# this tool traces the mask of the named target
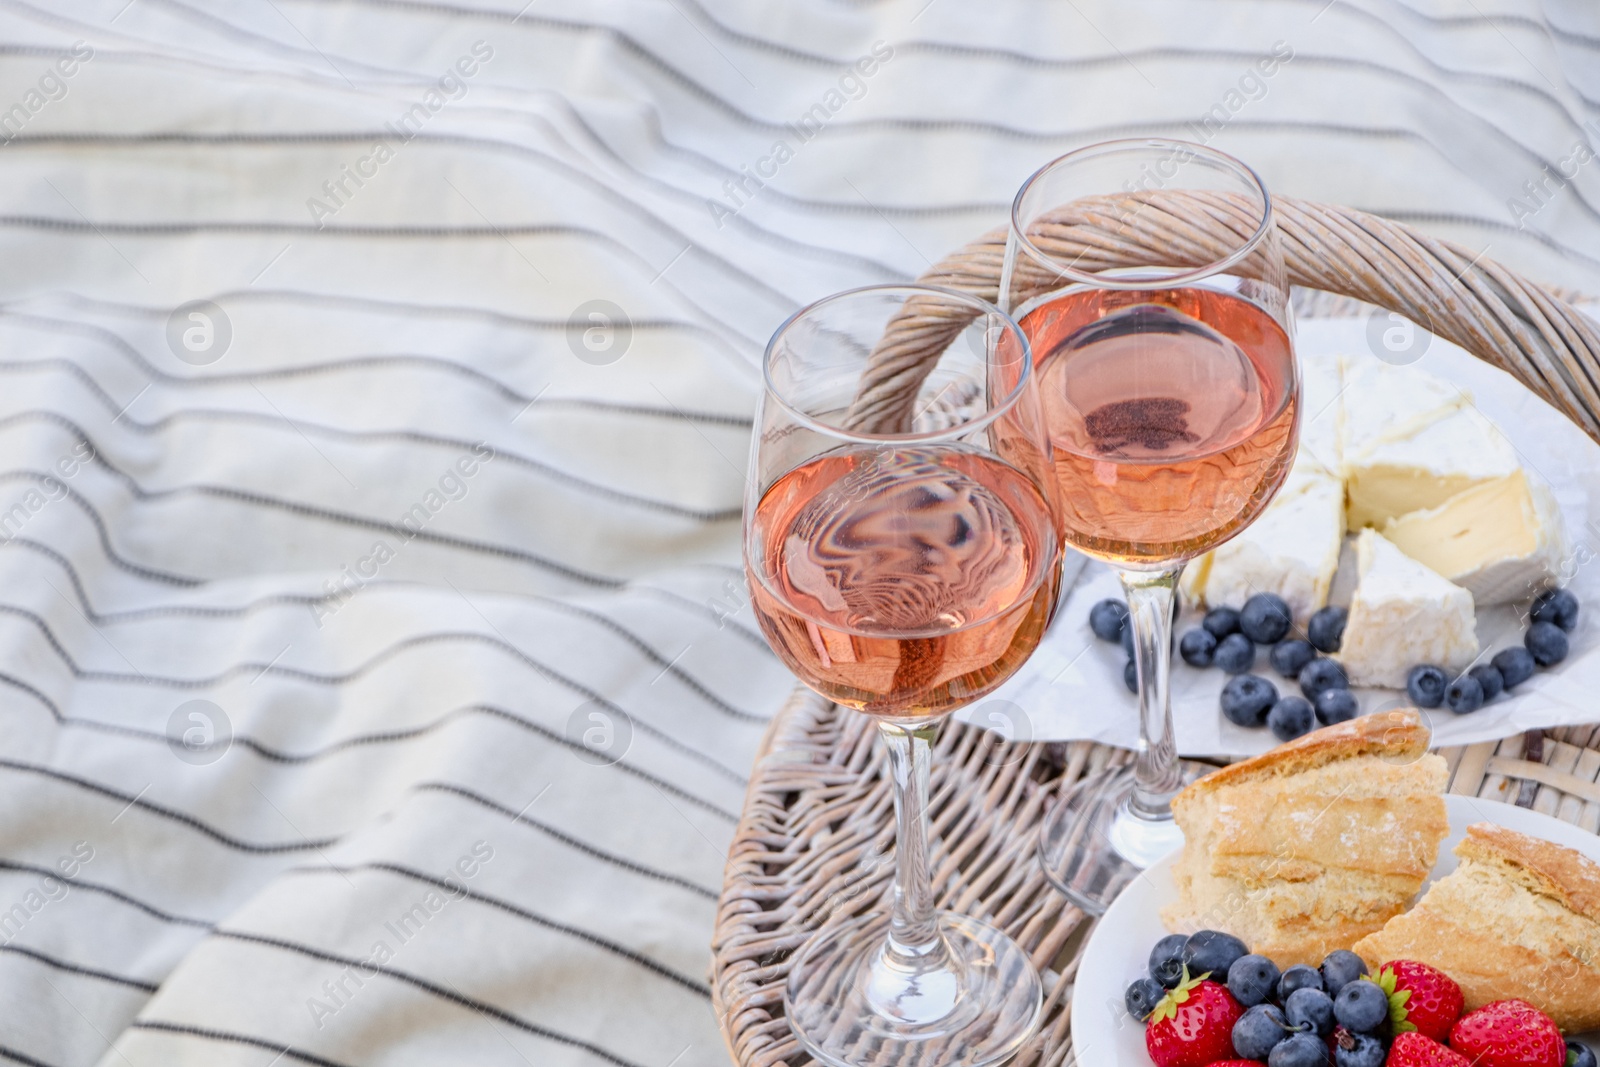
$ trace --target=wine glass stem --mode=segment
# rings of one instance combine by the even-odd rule
[[[891,962],[914,972],[941,965],[946,946],[938,931],[936,909],[929,868],[930,819],[928,809],[932,745],[938,729],[938,722],[902,725],[891,721],[879,721],[879,728],[889,753],[897,828],[896,865],[890,931],[886,954]]]
[[[1169,692],[1172,619],[1177,584],[1183,568],[1181,564],[1171,569],[1159,571],[1122,571],[1120,576],[1128,603],[1138,681],[1140,713],[1140,739],[1135,768],[1135,785],[1131,803],[1134,814],[1150,820],[1171,819],[1171,801],[1181,789],[1182,783],[1175,742]]]

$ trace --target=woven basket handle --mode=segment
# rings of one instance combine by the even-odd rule
[[[1600,442],[1600,335],[1584,315],[1552,292],[1463,247],[1372,214],[1290,198],[1273,199],[1289,283],[1361,300],[1401,315],[1509,373]],[[1090,270],[1122,266],[1200,267],[1224,257],[1255,229],[1257,210],[1237,195],[1189,191],[1158,191],[1076,201],[1041,220],[1029,233],[1040,249]],[[912,300],[897,314],[879,344],[849,417],[856,428],[888,432],[907,426],[912,404],[934,360],[971,319]],[[939,262],[918,280],[996,300],[1008,236],[1001,226]],[[1021,283],[1041,291],[1055,283],[1042,274]]]

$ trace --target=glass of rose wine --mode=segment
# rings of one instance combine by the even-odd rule
[[[1053,611],[1061,567],[1054,475],[1027,342],[1014,322],[989,303],[952,290],[901,284],[838,293],[804,309],[779,328],[769,345],[746,499],[744,556],[755,615],[773,649],[803,682],[825,698],[875,718],[888,757],[898,834],[890,914],[832,915],[792,959],[785,1006],[792,1030],[813,1058],[836,1067],[883,1067],[916,1063],[979,1067],[1010,1057],[1034,1031],[1042,1004],[1041,982],[1026,953],[1001,931],[979,919],[937,910],[930,875],[929,781],[933,742],[942,719],[1005,683],[1035,650]],[[835,899],[812,904],[819,911],[848,909]]]
[[[1083,782],[1060,800],[1043,827],[1039,851],[1047,876],[1076,903],[1097,914],[1139,873],[1182,843],[1169,804],[1186,780],[1175,746],[1169,696],[1171,636],[1178,580],[1186,562],[1222,544],[1253,522],[1273,499],[1294,460],[1298,435],[1298,383],[1287,282],[1269,194],[1255,171],[1221,152],[1181,141],[1139,139],[1102,143],[1062,156],[1029,178],[1014,201],[999,303],[1016,318],[1030,342],[1053,453],[1066,544],[1117,569],[1126,594],[1138,682],[1140,741],[1133,764]]]

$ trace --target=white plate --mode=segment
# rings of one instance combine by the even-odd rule
[[[1176,852],[1162,860],[1122,892],[1092,931],[1080,963],[1071,1009],[1071,1025],[1075,1055],[1078,1063],[1123,1067],[1152,1067],[1144,1043],[1144,1026],[1129,1017],[1123,1000],[1126,987],[1145,972],[1150,949],[1167,932],[1159,917],[1160,910],[1177,898],[1171,870],[1177,856]],[[1439,860],[1428,880],[1429,884],[1455,870],[1457,861],[1453,851],[1472,823],[1490,822],[1567,847],[1600,862],[1600,837],[1573,825],[1524,808],[1478,798],[1450,795],[1446,797],[1451,833],[1441,847]],[[1600,1032],[1582,1036],[1592,1046],[1600,1048]]]

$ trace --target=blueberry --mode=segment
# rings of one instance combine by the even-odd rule
[[[1567,1051],[1566,1067],[1597,1067],[1597,1060],[1595,1052],[1581,1043],[1570,1039],[1565,1042]]]
[[[1278,989],[1279,1000],[1284,1001],[1296,991],[1305,988],[1324,990],[1320,972],[1315,968],[1305,965],[1295,965],[1283,972]]]
[[[1330,996],[1335,996],[1348,984],[1368,974],[1368,967],[1361,957],[1348,950],[1336,950],[1325,958],[1320,968],[1324,989]]]
[[[1272,1004],[1261,1004],[1248,1009],[1235,1024],[1231,1034],[1235,1053],[1243,1059],[1265,1060],[1274,1048],[1289,1036],[1286,1019],[1281,1009]]]
[[[1443,701],[1449,679],[1441,668],[1431,665],[1419,665],[1412,668],[1408,675],[1406,687],[1409,698],[1419,708],[1438,708]]]
[[[1202,621],[1202,626],[1220,640],[1231,634],[1239,632],[1240,626],[1240,614],[1236,609],[1224,607],[1217,607],[1207,612]]]
[[[1247,600],[1240,614],[1239,625],[1241,632],[1258,644],[1273,644],[1283,639],[1289,632],[1292,622],[1292,615],[1289,607],[1282,597],[1272,593],[1257,593]]]
[[[1130,659],[1135,655],[1133,627],[1130,620],[1123,628],[1120,639],[1120,643],[1124,652]]]
[[[1468,714],[1479,710],[1483,705],[1485,698],[1484,690],[1480,682],[1469,674],[1456,678],[1448,687],[1445,694],[1445,705],[1454,713],[1458,715]]]
[[[1128,690],[1132,693],[1138,694],[1138,683],[1136,663],[1131,659],[1125,663],[1123,675],[1123,679]]]
[[[1133,982],[1127,989],[1125,995],[1125,1004],[1130,1015],[1141,1023],[1146,1020],[1165,996],[1166,991],[1160,984],[1150,977],[1141,977]]]
[[[1532,655],[1525,647],[1514,646],[1502,650],[1493,656],[1491,663],[1501,673],[1505,691],[1509,691],[1532,676],[1536,668],[1536,664]]]
[[[1334,1052],[1335,1067],[1383,1067],[1386,1060],[1386,1051],[1383,1042],[1375,1036],[1353,1033],[1342,1029],[1336,1036]]]
[[[1178,985],[1182,977],[1182,956],[1188,937],[1182,934],[1174,934],[1161,939],[1153,948],[1148,961],[1150,976],[1166,989],[1171,989]]]
[[[1320,1037],[1326,1037],[1332,1034],[1335,1024],[1333,1000],[1322,990],[1304,988],[1292,993],[1285,1004],[1285,1014],[1288,1024],[1296,1029],[1313,1033]]]
[[[1202,930],[1190,936],[1182,954],[1182,961],[1188,968],[1191,978],[1209,974],[1214,981],[1223,982],[1234,962],[1248,954],[1249,950],[1243,941],[1231,935],[1213,930]]]
[[[1500,694],[1505,687],[1503,674],[1494,666],[1487,663],[1472,667],[1467,673],[1478,681],[1482,689],[1485,702],[1491,700]]]
[[[1552,589],[1540,594],[1533,602],[1529,617],[1531,622],[1550,622],[1569,634],[1576,628],[1579,611],[1579,602],[1572,593],[1564,589]]]
[[[1215,652],[1218,644],[1218,638],[1202,627],[1195,627],[1184,633],[1179,644],[1179,650],[1183,660],[1191,666],[1199,668],[1206,668],[1212,666]]]
[[[1250,639],[1242,634],[1233,634],[1220,640],[1214,655],[1215,665],[1230,674],[1241,674],[1252,669],[1256,659],[1255,646]]]
[[[1282,641],[1272,648],[1269,659],[1274,669],[1285,678],[1294,679],[1305,666],[1316,658],[1316,651],[1309,642],[1297,638]]]
[[[1317,719],[1324,727],[1351,720],[1359,714],[1359,699],[1348,689],[1327,689],[1320,692],[1313,704]]]
[[[1334,999],[1334,1012],[1338,1023],[1354,1033],[1373,1033],[1388,1020],[1390,1011],[1388,997],[1382,988],[1367,978],[1361,978],[1346,984]]]
[[[1523,642],[1536,663],[1542,667],[1550,667],[1566,659],[1569,649],[1569,642],[1565,631],[1552,622],[1535,622],[1529,627]]]
[[[1325,1039],[1306,1033],[1299,1033],[1291,1036],[1274,1048],[1268,1058],[1268,1067],[1325,1067],[1329,1062],[1329,1050]]]
[[[1336,661],[1320,656],[1305,666],[1300,673],[1298,678],[1303,694],[1312,701],[1326,689],[1343,689],[1349,687],[1348,679],[1343,667]]]
[[[1267,1002],[1273,996],[1280,974],[1278,967],[1267,957],[1252,954],[1241,957],[1229,968],[1226,983],[1230,991],[1242,1006],[1251,1007]]]
[[[1342,607],[1327,606],[1314,613],[1308,621],[1307,633],[1310,643],[1319,651],[1330,654],[1338,651],[1341,645],[1343,633],[1348,620],[1348,610]]]
[[[1269,712],[1267,723],[1273,734],[1281,741],[1291,741],[1312,731],[1316,725],[1313,707],[1305,698],[1291,695],[1279,700]]]
[[[1253,728],[1265,725],[1269,711],[1278,700],[1278,691],[1270,681],[1258,675],[1242,674],[1231,679],[1223,688],[1221,696],[1221,709],[1224,716],[1236,725]]]
[[[1113,598],[1106,598],[1093,605],[1089,616],[1090,626],[1095,636],[1102,640],[1115,643],[1122,641],[1129,611],[1127,605],[1121,600]]]

